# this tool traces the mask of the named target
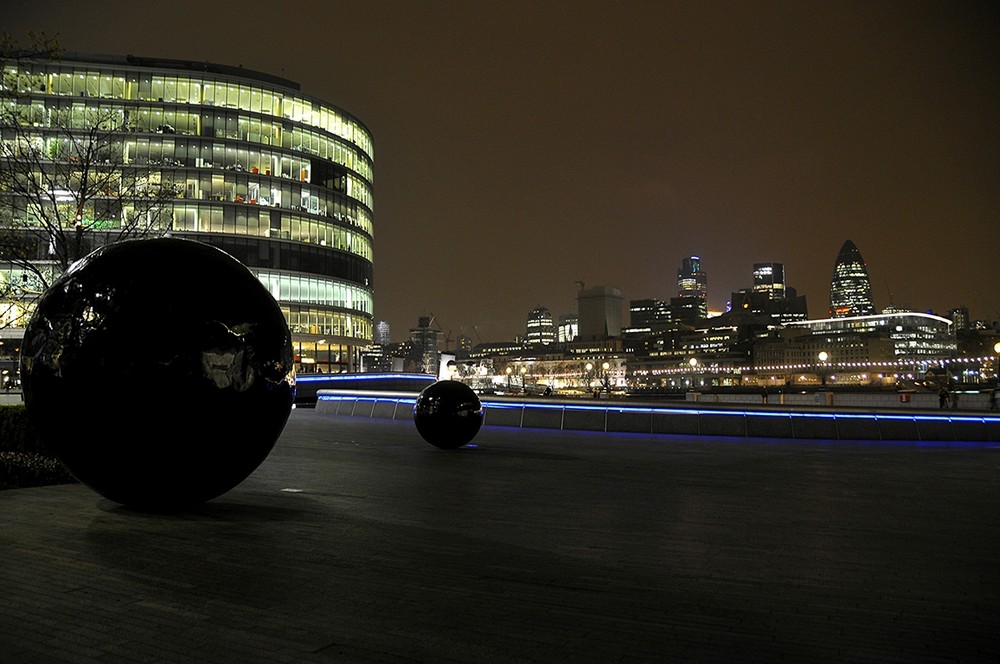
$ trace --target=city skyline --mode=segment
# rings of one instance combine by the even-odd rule
[[[923,310],[905,307],[890,303],[877,310],[870,307],[870,286],[866,263],[856,245],[850,240],[845,240],[837,256],[826,294],[822,310],[810,309],[808,319],[813,320],[860,316],[873,316],[884,312],[899,313],[903,311],[932,314],[949,319],[954,310],[963,310],[962,317],[968,316],[964,323],[984,319],[969,315],[966,305],[957,305],[941,311]],[[755,263],[746,283],[731,293],[734,298],[741,293],[756,291],[767,293],[770,298],[780,300],[798,295],[795,285],[785,280],[783,263]],[[682,268],[677,271],[676,291],[663,297],[632,296],[622,293],[623,320],[627,326],[645,324],[629,320],[630,303],[645,305],[655,300],[668,305],[672,298],[685,295],[685,289],[691,289],[691,275],[697,273],[703,281],[711,276],[701,269],[699,256],[686,256],[681,259]],[[550,315],[577,317],[579,311],[553,312],[542,302],[526,314],[525,329],[514,338],[489,340],[484,341],[504,342],[519,339],[530,345],[539,342],[533,339],[533,331],[538,325],[537,314],[540,310]],[[861,297],[861,307],[856,309],[835,307],[844,298],[855,298],[854,288],[866,294]],[[735,304],[727,300],[725,308],[707,311],[707,319],[728,312]],[[474,335],[462,333],[471,341],[475,342]],[[578,282],[579,294],[583,293],[583,282]],[[649,314],[640,307],[642,316]],[[441,329],[447,335],[453,331]],[[615,288],[613,284],[600,285]],[[420,325],[410,325],[411,329]],[[406,337],[404,333],[396,337]]]
[[[66,50],[209,61],[285,76],[365,121],[375,141],[375,321],[387,320],[395,338],[427,314],[453,333],[499,341],[523,334],[526,312],[542,304],[556,316],[575,310],[577,283],[621,287],[626,299],[671,297],[680,258],[698,254],[708,275],[709,307],[720,310],[731,293],[747,286],[754,263],[784,263],[786,281],[807,297],[812,316],[828,306],[830,273],[843,240],[852,239],[867,260],[876,309],[894,305],[941,313],[965,305],[974,319],[1000,319],[997,212],[1000,208],[997,12],[987,3],[884,2],[819,5],[788,2],[698,4],[626,2],[609,9],[597,3],[530,3],[398,2],[299,4],[241,3],[240,14],[274,19],[234,22],[232,9],[182,1],[171,5],[178,31],[157,12],[136,11],[136,3],[41,1],[8,9],[3,30],[24,42],[28,30],[45,31]]]

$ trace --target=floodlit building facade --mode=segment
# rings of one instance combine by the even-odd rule
[[[573,341],[578,335],[578,316],[575,314],[564,314],[559,316],[559,321],[557,325],[557,343],[562,344]]]
[[[6,63],[4,80],[14,82],[4,97],[30,110],[30,142],[52,163],[68,156],[66,133],[75,131],[89,112],[100,112],[117,119],[120,128],[109,144],[108,161],[126,169],[146,169],[155,181],[172,185],[172,197],[160,205],[154,234],[187,238],[219,247],[243,262],[276,298],[292,332],[299,372],[355,370],[361,349],[371,343],[373,332],[373,145],[371,133],[359,119],[337,107],[302,91],[294,81],[237,67],[189,61],[72,54],[56,60],[20,60]],[[79,212],[84,224],[99,218],[106,238],[113,240],[116,224],[129,210],[110,207],[99,197]],[[8,282],[21,277],[9,265],[0,267],[0,276]],[[44,247],[37,249],[41,261],[45,259]]]
[[[915,360],[931,358],[950,358],[956,354],[957,346],[954,323],[937,315],[910,312],[790,322],[786,325],[790,328],[807,330],[827,348],[836,347],[841,355],[846,354],[858,339],[879,338],[885,340],[887,352],[880,356],[865,355],[862,359],[874,361],[887,361],[900,359]]]
[[[955,357],[957,348],[952,321],[930,314],[904,313],[794,321],[774,325],[764,317],[735,309],[722,316],[706,320],[703,328],[662,337],[629,360],[628,382],[640,388],[679,387],[691,384],[692,367],[687,364],[693,359],[705,385],[734,386],[753,384],[819,386],[829,377],[841,385],[894,385],[899,372],[913,372]]]

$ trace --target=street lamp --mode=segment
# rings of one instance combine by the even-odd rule
[[[602,383],[604,387],[608,397],[610,398],[610,379],[609,374],[610,364],[607,360],[602,363]]]
[[[593,370],[594,366],[592,362],[587,362],[584,366],[585,370],[585,374],[587,390],[588,394],[590,392],[593,374]]]
[[[1000,387],[1000,341],[995,343],[993,349],[996,355],[995,370],[995,378],[997,379],[998,387]]]
[[[698,364],[698,360],[694,357],[693,357],[688,361],[692,371],[691,374],[691,387],[694,391],[695,383],[695,371]]]
[[[997,392],[1000,387],[1000,340],[994,344],[993,349],[997,356],[995,360],[995,368],[996,384],[990,394],[989,410],[993,411],[997,410]]]
[[[505,370],[506,375],[507,379],[507,393],[510,393],[511,389],[511,376],[513,371],[512,367],[508,365]]]
[[[820,364],[819,369],[820,374],[821,378],[821,386],[825,388],[826,384],[825,365],[829,358],[829,354],[825,351],[821,351],[818,355],[818,359]]]

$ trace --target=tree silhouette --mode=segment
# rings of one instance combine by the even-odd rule
[[[171,217],[167,203],[178,194],[168,164],[140,163],[127,157],[129,137],[137,130],[129,110],[101,99],[80,101],[46,94],[44,76],[33,74],[29,63],[60,58],[56,40],[33,34],[31,47],[22,50],[7,36],[0,41],[0,252],[0,303],[0,326],[21,326],[30,305],[66,268],[101,245],[157,234],[169,229]]]

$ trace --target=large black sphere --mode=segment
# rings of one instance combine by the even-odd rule
[[[416,429],[427,442],[441,449],[456,449],[465,445],[472,440],[481,428],[484,417],[484,410],[478,395],[467,385],[461,382],[452,380],[440,380],[423,389],[418,396],[413,411]]]
[[[77,479],[108,499],[137,509],[170,510],[193,506],[223,494],[247,478],[270,453],[289,416],[294,398],[293,354],[288,324],[273,297],[248,269],[228,253],[198,242],[171,237],[126,241],[101,248],[74,264],[44,293],[25,331],[20,360],[25,405],[43,443]]]

